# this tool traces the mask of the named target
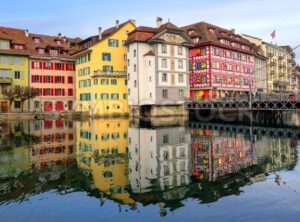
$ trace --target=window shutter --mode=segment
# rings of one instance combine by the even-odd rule
[[[34,81],[34,76],[30,76],[32,77],[31,80],[32,84]]]
[[[62,95],[65,96],[65,89],[62,89]]]
[[[75,71],[75,64],[73,64],[73,70],[71,71]]]
[[[40,68],[41,69],[43,69],[43,62],[39,62]]]
[[[111,53],[108,53],[108,60],[111,61]]]
[[[40,96],[44,95],[43,94],[43,90],[41,89],[39,89],[40,93],[39,97]]]
[[[116,40],[116,47],[119,47],[119,40]]]
[[[46,81],[46,76],[43,76],[43,83],[47,82]]]
[[[90,61],[90,51],[88,54],[88,61]]]
[[[32,61],[31,64],[31,68],[34,69],[34,61]]]
[[[55,94],[55,92],[53,88],[51,90],[51,95],[54,96]]]
[[[46,90],[47,89],[43,89],[43,95],[47,94],[46,93],[45,94]]]
[[[47,68],[46,67],[46,62],[43,62],[43,69]]]
[[[62,76],[62,83],[65,83],[65,78],[66,77]]]
[[[51,76],[51,83],[54,83],[54,78],[55,77]]]

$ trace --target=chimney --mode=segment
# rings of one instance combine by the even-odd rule
[[[99,37],[98,37],[100,41],[102,38],[102,28],[100,27],[98,27],[98,33]]]
[[[58,37],[61,38],[62,36],[62,34],[60,33],[58,33]]]
[[[119,27],[119,20],[116,20],[116,29],[120,28]]]
[[[130,21],[135,25],[136,25],[136,20],[131,19]]]
[[[231,29],[230,31],[234,34],[235,34],[235,29]]]
[[[157,17],[156,20],[156,27],[159,28],[162,24],[163,19],[161,17]]]
[[[25,30],[25,36],[28,37],[29,37],[29,31],[27,30]]]

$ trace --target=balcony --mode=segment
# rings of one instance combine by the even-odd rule
[[[275,85],[281,86],[285,86],[289,85],[289,83],[284,81],[277,80],[272,83]]]
[[[283,72],[279,72],[278,75],[282,77],[283,76],[285,76],[285,73]]]
[[[278,56],[279,61],[280,60],[283,60],[284,57],[282,56]]]
[[[12,84],[12,78],[6,77],[0,77],[0,84]]]
[[[93,77],[91,78],[104,77],[106,78],[111,77],[127,77],[127,73],[123,71],[122,72],[120,71],[103,71],[97,70],[99,71],[94,71],[94,75],[90,77]]]
[[[268,52],[267,55],[269,57],[273,57],[274,55],[274,53],[272,52]]]
[[[276,62],[275,61],[271,61],[270,64],[271,66],[275,66],[276,64]]]
[[[283,68],[283,64],[279,64],[279,68]]]

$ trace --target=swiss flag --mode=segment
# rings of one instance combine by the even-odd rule
[[[274,30],[271,34],[272,39],[274,39],[276,35],[276,31]]]

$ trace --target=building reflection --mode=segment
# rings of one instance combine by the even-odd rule
[[[127,175],[128,167],[128,134],[129,120],[120,118],[121,119],[106,119],[81,122],[76,123],[77,138],[76,143],[77,162],[83,174],[90,180],[91,184],[100,191],[100,197],[101,204],[104,204],[104,196],[114,200],[122,204],[128,204],[134,206],[135,202],[130,197],[130,195],[127,190],[129,183]]]

